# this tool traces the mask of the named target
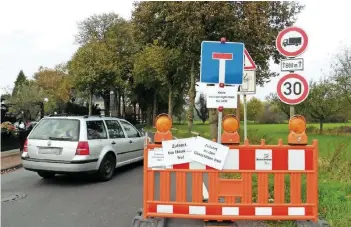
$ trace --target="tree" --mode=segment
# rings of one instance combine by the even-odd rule
[[[89,114],[92,115],[92,99],[93,95],[97,93],[103,89],[107,87],[109,88],[115,79],[115,75],[118,70],[118,65],[114,61],[114,56],[106,44],[100,41],[92,41],[79,48],[72,58],[69,68],[70,69],[70,73],[73,77],[73,83],[75,88],[81,91],[87,92],[89,95]]]
[[[341,111],[345,108],[344,104],[344,100],[340,98],[341,96],[339,91],[337,85],[333,83],[330,79],[323,79],[318,82],[320,83],[314,82],[310,82],[310,89],[308,98],[302,103],[305,107],[305,112],[309,115],[314,119],[319,121],[320,125],[320,134],[324,133],[323,132],[323,123],[331,116],[335,115]]]
[[[128,71],[131,71],[130,61],[128,66],[128,61],[126,64],[126,60],[130,55],[129,50],[134,47],[134,45],[130,45],[133,40],[130,29],[131,27],[129,23],[117,14],[113,13],[104,13],[99,15],[95,14],[78,23],[78,33],[76,36],[76,42],[83,45],[92,42],[100,42],[107,46],[110,53],[113,57],[115,66],[119,69],[119,72],[109,72],[109,77],[116,77],[111,83],[96,90],[95,95],[100,96],[104,99],[105,115],[109,114],[110,102],[110,94],[111,90],[114,90],[116,103],[112,104],[118,107],[118,117],[119,115],[120,99],[123,99],[123,117],[125,114],[125,89],[126,83],[123,82],[130,77]]]
[[[279,112],[285,114],[288,119],[290,118],[290,105],[289,105],[285,103],[280,100],[276,93],[270,93],[266,98],[266,100],[269,104],[270,108],[274,108],[272,110],[272,112]],[[304,108],[307,107],[301,103],[302,104],[294,105],[295,113],[296,114],[301,114],[305,113],[305,112]]]
[[[335,80],[337,87],[338,88],[348,104],[351,105],[351,49],[349,48],[345,48],[343,52],[339,54],[337,54],[335,58],[336,62],[333,63],[331,67],[333,71],[332,72],[332,76],[331,78]]]
[[[49,103],[59,112],[63,111],[65,105],[70,99],[70,91],[72,87],[72,82],[70,77],[65,73],[62,65],[58,65],[55,69],[40,67],[38,72],[34,73],[34,79],[38,86],[42,88],[49,97],[50,95]]]
[[[23,70],[20,70],[20,71],[16,79],[14,88],[12,92],[12,95],[16,95],[17,92],[19,87],[23,84],[27,82],[27,78],[24,73]]]
[[[9,101],[9,102],[14,105],[11,107],[15,112],[19,112],[23,111],[24,116],[25,120],[29,120],[34,119],[38,117],[38,113],[41,111],[40,106],[41,104],[47,96],[43,88],[39,87],[38,84],[33,81],[29,81],[26,83],[22,84],[18,87],[18,91],[15,96],[12,96]]]
[[[263,111],[264,107],[263,103],[258,99],[254,97],[247,103],[247,119],[255,122]]]
[[[209,112],[206,105],[206,99],[204,94],[202,93],[200,93],[198,102],[196,104],[195,109],[198,116],[202,121],[204,124],[206,120],[207,120],[209,116]]]
[[[85,44],[93,40],[104,41],[108,30],[112,27],[117,23],[124,20],[120,17],[120,16],[114,13],[102,13],[104,14],[97,15],[95,14],[82,21],[78,22],[78,33],[75,38],[77,43],[81,44]]]
[[[244,42],[247,49],[255,57],[255,61],[258,66],[257,73],[257,83],[261,85],[268,81],[270,77],[277,75],[269,70],[269,60],[272,56],[277,64],[280,58],[279,54],[276,50],[274,40],[279,31],[288,26],[292,25],[296,19],[295,16],[304,8],[296,2],[224,2],[192,2],[139,2],[135,3],[135,9],[132,15],[132,19],[136,29],[136,38],[142,43],[153,43],[156,39],[161,45],[172,48],[179,48],[186,57],[190,66],[189,97],[189,108],[188,125],[190,131],[192,126],[193,111],[195,95],[195,85],[199,64],[201,45],[202,40],[219,40],[223,35],[230,41],[239,41]]]

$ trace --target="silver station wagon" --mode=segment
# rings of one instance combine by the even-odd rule
[[[43,118],[35,127],[27,137],[22,155],[22,161],[23,167],[27,170],[34,171],[44,178],[50,178],[58,174],[85,172],[94,172],[102,182],[110,180],[113,176],[115,168],[142,160],[145,136],[130,123],[125,120],[117,118],[94,116],[54,116]]]

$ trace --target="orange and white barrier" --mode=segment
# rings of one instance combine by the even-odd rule
[[[299,145],[299,137],[305,132],[303,130],[291,137],[289,142],[295,145],[284,145],[280,139],[277,145],[266,145],[263,139],[259,145],[251,145],[247,139],[243,145],[237,145],[237,141],[232,138],[238,138],[236,131],[226,132],[225,142],[227,148],[224,162],[220,169],[192,160],[187,156],[181,156],[186,160],[184,164],[175,159],[175,164],[155,167],[152,162],[165,158],[167,149],[160,143],[169,139],[170,122],[167,126],[167,120],[163,117],[163,130],[157,137],[159,142],[151,145],[147,140],[144,152],[144,188],[143,214],[144,218],[153,217],[182,218],[223,221],[224,220],[312,220],[317,222],[318,218],[318,144],[315,139],[311,145]],[[155,199],[155,173],[159,173],[159,199]],[[204,178],[208,178],[208,200],[203,202]],[[306,178],[306,201],[302,202],[302,185],[304,174]],[[239,179],[225,179],[220,176],[224,173],[240,175]],[[200,140],[192,139],[193,147],[196,151],[201,145]],[[175,184],[172,189],[171,180],[171,174],[175,175]],[[287,175],[290,179],[290,185],[285,184]],[[186,180],[189,173],[191,177],[191,184]],[[191,201],[187,201],[187,194],[191,193]],[[175,198],[171,198],[171,191],[175,192]],[[215,148],[219,152],[224,152],[224,149]],[[205,151],[210,155],[216,152]],[[253,187],[257,183],[257,191]],[[209,141],[209,148],[213,142]],[[257,175],[257,182],[253,180]],[[289,197],[289,202],[285,201]],[[304,134],[304,138],[308,137]]]

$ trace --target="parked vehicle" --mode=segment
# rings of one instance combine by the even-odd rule
[[[54,116],[41,119],[28,136],[26,140],[22,157],[23,167],[27,170],[34,171],[44,178],[50,178],[57,174],[84,172],[93,172],[103,181],[107,181],[111,179],[116,168],[121,166],[143,160],[144,135],[133,126],[132,124],[125,120],[117,118],[94,116]]]

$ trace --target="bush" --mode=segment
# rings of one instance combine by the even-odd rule
[[[314,126],[308,126],[306,129],[306,133],[309,134],[318,134],[319,132],[319,128],[318,128]]]

